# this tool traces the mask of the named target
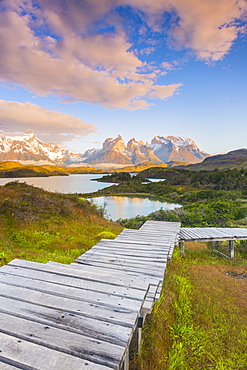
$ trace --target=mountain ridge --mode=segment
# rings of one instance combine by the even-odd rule
[[[145,145],[143,141],[136,141],[134,137],[128,141],[127,146],[125,146],[121,135],[114,139],[110,138],[106,139],[101,149],[91,149],[83,154],[85,164],[86,163],[94,164],[103,163],[112,163],[127,164],[138,164],[145,161],[156,163],[184,162],[187,163],[196,163],[201,161],[211,155],[200,150],[192,139],[176,136],[169,136],[165,137],[161,136],[156,136],[151,140],[151,144],[147,143]]]
[[[0,161],[13,161],[31,162],[53,164],[60,166],[79,165],[91,165],[112,163],[122,165],[136,165],[145,162],[150,162],[155,164],[159,164],[175,162],[190,163],[196,163],[201,161],[210,155],[203,151],[201,151],[192,139],[176,136],[156,136],[152,139],[150,144],[142,141],[138,141],[134,138],[130,139],[126,146],[121,135],[115,138],[107,138],[103,143],[101,149],[88,149],[82,154],[69,149],[65,149],[54,143],[46,143],[38,138],[32,130],[28,130],[24,134],[8,135],[0,134]]]

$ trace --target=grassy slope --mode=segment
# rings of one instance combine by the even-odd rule
[[[97,243],[102,238],[114,237],[123,229],[118,225],[104,219],[96,208],[87,201],[72,195],[67,195],[52,193],[24,184],[19,184],[13,181],[12,185],[0,186],[0,265],[7,263],[13,259],[18,258],[42,262],[46,262],[49,260],[65,263],[71,263],[80,255]]]
[[[15,177],[29,177],[34,175],[26,172],[28,170],[36,172],[38,176],[39,175],[44,176],[44,175],[49,176],[63,175],[76,174],[99,173],[105,173],[101,170],[97,170],[92,167],[66,167],[51,165],[45,165],[41,166],[37,165],[22,165],[21,163],[12,161],[6,161],[4,162],[0,162],[0,177],[13,177],[14,176],[9,176],[9,172],[15,173],[18,175]],[[6,171],[8,174],[5,176]]]
[[[225,154],[212,156],[207,158],[202,162],[197,164],[192,164],[184,167],[184,169],[192,170],[194,171],[198,171],[202,170],[211,171],[217,169],[221,170],[232,169],[247,169],[247,149],[238,149],[240,150],[235,150]]]
[[[237,253],[237,257],[233,262],[225,259],[220,258],[211,252],[204,243],[187,243],[185,258],[180,257],[179,252],[176,251],[168,267],[166,275],[161,299],[145,323],[141,357],[131,364],[131,370],[205,370],[209,369],[216,370],[246,370],[247,358],[246,344],[247,340],[247,278],[241,279],[227,275],[228,272],[242,273],[247,271],[247,258],[246,247],[242,254]]]

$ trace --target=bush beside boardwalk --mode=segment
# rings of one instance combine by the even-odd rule
[[[25,259],[40,262],[46,262],[50,260],[63,263],[71,263],[80,255],[97,243],[100,239],[106,235],[116,236],[121,232],[122,227],[103,218],[103,210],[98,208],[89,202],[80,198],[76,195],[53,193],[22,183],[14,181],[0,187],[0,264],[2,265],[10,261],[15,258]]]

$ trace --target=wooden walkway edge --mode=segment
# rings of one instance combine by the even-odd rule
[[[171,257],[174,246],[177,241],[180,228],[180,223],[147,221],[140,230],[125,230],[114,240],[102,240],[90,250],[82,255],[72,265],[67,265],[51,262],[44,264],[16,259],[0,268],[0,369],[33,369],[48,370],[57,369],[61,370],[80,369],[112,369],[127,370],[129,366],[129,351],[135,337],[137,348],[140,343],[141,330],[146,314],[151,312],[154,302],[158,301],[160,294],[167,262]]]
[[[129,366],[129,352],[135,343],[137,351],[140,347],[141,337],[141,329],[147,314],[151,312],[154,304],[159,300],[165,272],[167,264],[172,255],[175,244],[179,243],[184,252],[183,241],[193,241],[212,240],[216,242],[227,239],[232,244],[234,239],[247,239],[247,229],[193,228],[181,228],[179,223],[159,221],[148,221],[138,230],[126,229],[113,240],[102,240],[87,252],[78,257],[70,266],[50,261],[46,264],[15,259],[8,264],[0,268],[0,370],[20,369],[27,370],[63,370],[78,369],[101,370],[108,369],[127,370]]]

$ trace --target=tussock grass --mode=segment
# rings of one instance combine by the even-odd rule
[[[247,370],[247,278],[241,278],[247,275],[246,245],[242,242],[237,247],[236,259],[232,261],[219,257],[211,251],[211,247],[203,243],[187,243],[185,257],[181,257],[177,249],[167,269],[161,299],[155,306],[152,314],[148,316],[144,328],[141,355],[131,365],[131,370],[198,370]]]
[[[103,211],[87,201],[80,199],[74,195],[52,193],[21,183],[13,182],[1,187],[0,188],[0,265],[7,263],[13,259],[18,258],[40,262],[46,262],[50,260],[63,263],[70,263],[83,253],[99,242],[100,238],[113,238],[123,229],[118,225],[103,218]]]

